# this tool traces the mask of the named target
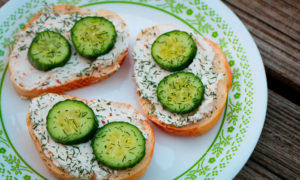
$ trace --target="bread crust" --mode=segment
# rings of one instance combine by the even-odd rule
[[[148,121],[140,119],[140,121],[143,125],[142,130],[148,132],[149,135],[146,141],[146,153],[143,159],[136,165],[132,168],[125,170],[117,170],[117,174],[108,174],[105,178],[113,179],[118,180],[129,180],[139,179],[146,171],[151,161],[153,155],[153,151],[155,142],[154,135],[153,131]],[[33,124],[30,120],[30,111],[29,111],[26,118],[27,128],[28,126],[29,133],[44,163],[51,173],[59,179],[68,180],[79,180],[79,178],[74,177],[68,172],[61,168],[56,167],[50,158],[49,158],[44,154],[40,143],[38,139],[35,135],[33,129]],[[135,108],[128,104],[123,104],[115,102],[111,102],[112,105],[119,107],[123,107],[129,109],[134,109],[135,113],[140,114]],[[80,98],[68,95],[60,95],[66,98],[74,99],[82,101],[87,103],[87,100]],[[91,180],[97,179],[96,173],[92,175]]]
[[[176,125],[166,124],[159,120],[157,116],[152,113],[153,106],[151,102],[147,99],[141,97],[141,94],[138,90],[138,101],[140,105],[142,110],[148,119],[152,121],[156,125],[163,130],[169,133],[174,135],[185,136],[198,136],[203,134],[210,130],[218,121],[224,109],[226,102],[228,93],[230,89],[232,81],[232,75],[229,64],[228,65],[227,59],[223,52],[218,46],[218,45],[208,39],[204,38],[204,40],[208,42],[212,47],[215,54],[214,61],[213,59],[213,64],[218,66],[217,71],[225,74],[225,78],[217,83],[217,87],[216,94],[220,97],[215,100],[214,104],[218,107],[212,114],[209,118],[205,118],[195,123],[193,123],[180,127],[174,126]],[[141,38],[142,34],[141,33],[136,37]]]
[[[95,73],[91,76],[76,77],[66,82],[59,85],[51,86],[44,88],[35,88],[29,90],[20,86],[13,80],[12,75],[10,79],[16,91],[20,96],[29,98],[36,97],[42,94],[47,93],[61,93],[83,87],[93,84],[97,83],[109,77],[117,71],[122,64],[125,58],[128,53],[128,48],[123,51],[121,55],[117,58],[116,62],[112,65],[101,69],[101,72]],[[58,5],[52,7],[55,13],[65,14],[69,14],[77,12],[83,15],[89,15],[93,14],[97,15],[112,16],[117,19],[121,21],[124,27],[126,27],[125,22],[115,13],[111,11],[100,9],[95,13],[88,10],[83,10],[76,6],[72,5]],[[42,12],[37,13],[27,24],[24,29],[25,30],[30,27],[31,24],[38,19]],[[13,64],[9,63],[8,67],[11,76],[12,74]],[[10,63],[10,57],[9,60]],[[127,33],[129,36],[128,32]]]

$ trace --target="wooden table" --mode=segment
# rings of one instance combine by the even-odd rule
[[[259,141],[251,157],[245,166],[236,177],[236,179],[300,179],[300,95],[300,5],[300,0],[225,0],[224,3],[235,12],[247,27],[257,44],[263,59],[267,75],[268,83],[268,109],[265,124]],[[0,8],[7,0],[0,0]]]

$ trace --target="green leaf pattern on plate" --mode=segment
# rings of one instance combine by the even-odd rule
[[[198,178],[203,179],[212,179],[221,174],[224,169],[236,155],[243,140],[247,133],[248,126],[252,117],[253,103],[253,81],[250,66],[245,52],[238,38],[226,22],[213,9],[203,2],[199,0],[133,0],[129,1],[124,1],[121,3],[133,3],[140,5],[154,6],[181,18],[188,24],[192,26],[202,35],[216,42],[224,52],[229,62],[233,75],[232,87],[228,97],[227,110],[219,132],[210,147],[205,153],[196,163],[185,172],[179,172],[177,179],[193,180]],[[3,72],[7,63],[7,55],[11,52],[12,44],[14,41],[13,34],[22,29],[29,20],[43,7],[45,0],[29,0],[21,5],[15,12],[11,12],[7,19],[0,21],[0,72]],[[26,180],[35,179],[45,178],[40,175],[27,164],[17,152],[11,143],[5,130],[1,114],[0,141],[0,179],[22,179]],[[79,1],[81,0],[55,0],[48,3],[51,4],[65,4],[82,5],[86,3],[91,3],[104,2],[100,0]]]

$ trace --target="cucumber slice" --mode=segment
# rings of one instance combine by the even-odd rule
[[[30,62],[35,68],[39,70],[46,71],[50,70],[54,68],[63,66],[67,63],[71,56],[71,48],[69,43],[63,36],[58,33],[51,31],[45,31],[38,33],[34,39],[32,40],[28,53],[28,57]]]
[[[142,160],[145,155],[145,139],[141,131],[135,126],[126,122],[112,122],[105,125],[97,131],[92,141],[92,145],[93,151],[95,155],[99,162],[110,168],[115,169],[125,169],[130,168],[134,166]]]
[[[204,87],[201,80],[197,76],[192,73],[186,72],[178,72],[167,76],[159,82],[157,89],[157,97],[160,103],[166,108],[172,112],[180,114],[183,114],[191,112],[197,108],[200,104],[202,100],[204,92]]]
[[[113,47],[116,41],[117,34],[114,25],[108,20],[103,17],[84,17],[75,23],[75,24],[71,30],[71,35],[72,41],[76,49],[81,55],[92,59],[104,54],[108,53]]]
[[[80,101],[67,99],[67,100],[61,101],[55,104],[49,112],[47,116],[46,128],[50,135],[55,141],[63,144],[70,145],[86,142],[92,138],[98,127],[98,123],[97,123],[95,115],[92,109],[84,103]]]
[[[191,36],[187,32],[175,30],[163,34],[158,37],[152,45],[151,52],[153,58],[156,62],[159,65],[164,69],[170,71],[177,71],[182,70],[188,66],[193,60],[195,56],[197,51],[197,47],[196,44]]]

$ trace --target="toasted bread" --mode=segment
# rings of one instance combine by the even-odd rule
[[[214,71],[218,74],[223,73],[224,77],[217,82],[217,86],[215,92],[216,96],[213,102],[213,108],[212,113],[208,116],[198,120],[197,122],[191,122],[186,125],[180,126],[176,126],[172,124],[168,124],[159,119],[158,116],[153,113],[153,111],[156,107],[152,104],[150,100],[142,97],[141,94],[142,89],[138,89],[138,100],[141,107],[143,111],[150,120],[159,127],[170,134],[184,136],[196,136],[201,135],[205,133],[209,130],[216,124],[222,113],[226,103],[227,95],[229,91],[231,86],[232,76],[230,68],[226,58],[224,54],[220,48],[213,42],[205,38],[202,39],[207,42],[208,42],[210,47],[212,48],[215,55],[212,62]],[[138,34],[137,39],[147,39],[146,37],[142,37],[156,30],[156,34],[159,35],[160,28],[164,29],[165,28],[176,28],[170,25],[158,25],[153,27],[145,29],[142,32]],[[198,42],[196,42],[198,49],[202,49]],[[142,59],[135,59],[136,63]],[[161,111],[167,111],[166,109],[162,109]],[[138,80],[135,78],[136,82]]]
[[[109,77],[119,69],[123,62],[128,52],[128,42],[126,42],[127,46],[124,50],[117,55],[114,56],[113,64],[103,67],[97,67],[97,71],[92,71],[91,69],[92,74],[79,76],[70,73],[69,77],[62,82],[54,79],[55,75],[49,73],[55,73],[56,68],[45,73],[44,72],[37,74],[40,75],[42,80],[37,85],[31,86],[17,79],[23,76],[36,76],[32,73],[39,71],[35,69],[27,62],[22,62],[23,63],[28,63],[28,68],[27,72],[22,72],[21,67],[16,67],[22,63],[19,61],[29,61],[23,56],[20,57],[25,59],[20,59],[15,55],[18,53],[19,49],[15,46],[9,58],[9,66],[10,78],[16,91],[20,96],[27,97],[35,97],[42,94],[47,93],[60,93],[68,91],[90,85],[101,81]],[[77,13],[83,16],[102,16],[110,20],[115,20],[119,22],[118,26],[120,26],[115,28],[121,28],[124,32],[129,38],[129,36],[125,22],[115,13],[104,9],[99,9],[96,13],[88,10],[82,9],[72,5],[58,5],[53,7],[53,13],[58,14],[64,15]],[[29,22],[24,29],[25,32],[32,24],[38,20],[42,13],[42,11],[33,17]],[[34,81],[34,79],[30,78],[29,81]],[[71,53],[75,52],[74,47]],[[89,68],[92,69],[92,63]],[[59,68],[64,68],[66,65],[65,66]],[[46,77],[51,78],[50,80]],[[128,39],[123,40],[128,41]],[[70,60],[71,62],[72,56]],[[25,67],[24,65],[21,66]]]
[[[132,168],[123,170],[115,170],[115,172],[112,172],[104,177],[97,177],[97,174],[93,174],[90,179],[98,179],[100,178],[107,179],[105,178],[122,180],[129,179],[137,179],[141,177],[145,173],[150,162],[152,158],[154,146],[155,141],[153,131],[147,120],[143,119],[139,119],[137,123],[139,123],[140,127],[148,136],[146,140],[146,152],[144,158],[136,165]],[[53,157],[50,155],[46,156],[44,149],[34,131],[34,125],[31,119],[32,111],[29,111],[27,115],[27,124],[30,135],[35,144],[36,147],[44,163],[53,175],[60,179],[81,179],[74,176],[70,173],[61,167],[57,167],[53,162]],[[114,102],[110,102],[114,108],[119,108],[123,110],[133,111],[136,115],[141,116],[139,112],[132,107],[131,105],[118,103]],[[57,96],[61,97],[65,99],[74,99],[82,101],[86,103],[90,101],[84,99],[72,96],[67,95],[45,94],[52,96]]]

